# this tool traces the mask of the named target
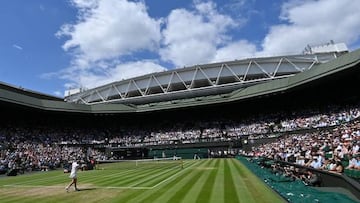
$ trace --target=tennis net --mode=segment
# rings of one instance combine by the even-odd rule
[[[165,169],[182,168],[183,166],[183,161],[181,157],[173,157],[169,158],[159,158],[149,159],[127,160],[101,160],[97,161],[97,169],[109,170],[124,169],[154,169],[158,168]]]

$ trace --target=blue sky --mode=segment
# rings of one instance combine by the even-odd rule
[[[346,0],[281,0],[277,1],[259,0],[230,0],[226,1],[184,0],[144,0],[140,1],[118,0],[68,0],[60,1],[38,0],[9,0],[2,2],[0,9],[0,22],[2,26],[0,38],[0,81],[32,90],[62,97],[65,90],[80,87],[91,88],[111,82],[145,74],[193,65],[252,57],[293,54],[300,53],[307,44],[317,44],[326,43],[332,40],[346,43],[351,51],[360,47],[360,1]]]

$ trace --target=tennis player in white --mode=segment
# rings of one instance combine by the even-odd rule
[[[72,180],[70,184],[64,189],[68,192],[69,189],[73,184],[75,188],[75,191],[79,191],[79,189],[77,187],[77,170],[78,170],[80,166],[77,162],[76,160],[72,163],[71,172],[69,178],[73,179]]]

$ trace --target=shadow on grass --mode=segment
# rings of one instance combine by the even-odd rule
[[[98,188],[80,188],[82,189],[78,189],[77,192],[86,191],[95,190]]]

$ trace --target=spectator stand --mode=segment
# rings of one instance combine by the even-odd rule
[[[338,174],[336,174],[301,166],[294,164],[262,158],[238,156],[237,159],[245,165],[269,186],[290,202],[340,202],[344,203],[349,202],[360,201],[359,183],[345,176]],[[305,174],[307,171],[311,171],[320,177],[321,181],[320,187],[309,186],[304,179],[300,179],[298,175]],[[339,193],[335,188],[344,187],[351,192],[351,195]],[[334,190],[327,191],[325,190],[319,190],[322,188],[334,188]],[[275,167],[278,163],[282,167]],[[287,169],[291,169],[293,171],[288,171]]]

